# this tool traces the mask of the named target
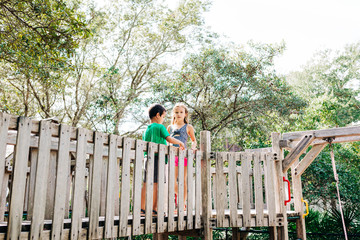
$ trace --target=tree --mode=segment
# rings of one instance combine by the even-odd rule
[[[303,102],[291,92],[284,79],[278,76],[273,67],[273,58],[281,53],[283,49],[283,45],[277,46],[256,44],[250,43],[248,50],[232,46],[224,48],[211,48],[203,49],[199,54],[192,54],[186,58],[181,69],[174,79],[160,81],[154,85],[154,90],[164,102],[184,102],[191,110],[191,120],[198,132],[202,130],[210,130],[214,139],[221,139],[222,143],[224,138],[230,140],[232,135],[236,144],[240,144],[244,140],[244,136],[252,132],[256,135],[256,128],[262,128],[265,119],[270,120],[265,126],[270,127],[274,120],[287,115],[303,106]]]

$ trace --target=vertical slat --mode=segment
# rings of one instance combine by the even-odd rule
[[[48,173],[46,201],[45,212],[45,219],[50,221],[53,217],[53,213],[55,197],[56,174],[56,167],[57,151],[51,151],[50,154],[49,169]]]
[[[41,239],[41,234],[42,234],[45,212],[45,207],[47,191],[47,181],[48,179],[43,176],[48,176],[49,169],[50,155],[51,133],[51,125],[49,121],[41,121],[40,124],[38,159],[35,181],[34,202],[33,213],[35,213],[32,218],[32,221],[30,233],[30,239]]]
[[[72,208],[71,235],[71,239],[78,239],[81,233],[83,208],[85,188],[85,177],[86,155],[87,134],[87,130],[79,128],[77,134],[76,160],[75,171],[75,175],[73,185],[74,185],[74,189],[72,201]]]
[[[56,240],[60,240],[62,236],[61,235],[63,228],[64,215],[65,211],[65,207],[67,203],[66,197],[67,193],[67,183],[68,179],[69,171],[70,171],[69,166],[70,157],[69,153],[70,141],[70,126],[62,124],[59,131],[59,146],[57,160],[56,165],[57,163],[56,170],[56,179],[55,196],[53,220],[51,236],[51,239]]]
[[[225,214],[225,205],[226,189],[225,179],[223,167],[224,167],[225,153],[219,152],[216,157],[216,171],[214,188],[216,188],[216,212],[217,226],[221,227],[224,226]]]
[[[174,190],[175,180],[175,154],[176,148],[170,145],[169,150],[169,155],[168,168],[169,172],[168,177],[168,189],[169,187],[168,194],[168,231],[171,232],[175,230],[174,221],[175,201],[174,194],[175,194]]]
[[[179,150],[178,167],[178,194],[177,198],[178,204],[178,231],[180,231],[184,230],[185,225],[184,218],[184,163],[185,151],[183,150]]]
[[[243,203],[243,224],[246,228],[251,226],[251,222],[250,207],[251,209],[250,200],[250,184],[249,177],[251,162],[252,153],[244,153],[242,156],[241,171],[242,175]]]
[[[115,181],[119,180],[114,178],[116,178],[117,158],[116,154],[117,152],[117,136],[112,134],[109,138],[109,153],[107,171],[107,179],[106,198],[105,221],[105,231],[104,238],[113,238],[114,226],[114,210],[115,206],[114,205],[115,201],[114,196],[115,198]]]
[[[6,148],[7,144],[8,126],[9,128],[10,118],[11,116],[5,113],[0,113],[0,186],[4,185],[2,183],[3,179],[4,180],[5,168]],[[3,193],[0,193],[0,198],[1,200],[3,196],[1,194]]]
[[[25,184],[28,165],[28,161],[30,141],[30,136],[32,125],[31,119],[24,117],[19,117],[17,138],[16,143],[14,159],[12,181],[10,194],[10,207],[8,225],[7,239],[19,239],[21,230],[23,211],[24,200],[25,190]]]
[[[202,203],[201,192],[202,194],[201,187],[201,163],[202,153],[201,151],[197,151],[196,154],[196,161],[195,165],[196,171],[195,182],[195,228],[197,229],[201,228],[201,213]]]
[[[264,162],[265,164],[265,168],[266,172],[265,176],[266,188],[265,192],[266,194],[266,200],[268,211],[269,226],[275,226],[276,224],[275,211],[276,213],[275,204],[275,197],[274,176],[274,164],[272,158],[272,153],[268,153]]]
[[[158,176],[158,195],[157,197],[158,201],[157,210],[158,214],[157,219],[157,233],[161,233],[165,231],[164,219],[165,205],[165,176],[164,172],[165,166],[165,159],[166,145],[160,144],[159,147],[159,164],[158,169],[159,167]]]
[[[8,184],[10,175],[10,173],[5,173],[2,184],[1,188],[2,196],[0,200],[0,222],[3,222],[4,220],[4,216],[6,209],[6,204],[7,196],[6,196],[8,188]]]
[[[188,230],[193,229],[193,213],[194,205],[193,207],[194,195],[194,184],[193,186],[194,178],[194,169],[193,165],[194,159],[194,155],[193,150],[188,150],[187,170],[187,204],[186,208],[187,212],[187,228]]]
[[[70,217],[70,198],[72,187],[72,178],[73,180],[72,172],[71,155],[72,154],[69,154],[68,159],[69,159],[68,163],[68,167],[69,171],[68,171],[66,184],[67,184],[66,194],[65,207],[65,212],[64,217],[65,219],[69,219]]]
[[[263,208],[264,204],[263,197],[262,174],[261,167],[261,157],[260,153],[254,153],[254,157],[253,161],[254,167],[254,181],[255,199],[256,219],[256,225],[259,226],[263,226]]]
[[[95,132],[94,141],[94,151],[91,163],[91,177],[90,181],[91,189],[90,198],[89,221],[89,239],[96,239],[100,238],[98,231],[99,223],[100,199],[101,182],[102,166],[102,161],[104,141],[104,134],[99,132]]]
[[[34,198],[35,180],[36,168],[37,164],[38,150],[37,148],[30,148],[30,183],[29,188],[28,205],[27,220],[31,220],[32,218]]]
[[[144,148],[146,147],[146,143],[145,142],[140,140],[136,140],[135,158],[134,169],[133,193],[133,214],[132,231],[133,235],[137,235],[141,234],[140,223],[141,196],[142,174],[142,169],[144,158]]]
[[[236,227],[237,225],[237,170],[235,157],[235,153],[231,152],[227,154],[228,156],[229,181],[229,184],[228,182],[229,190],[229,198],[230,218],[230,226],[232,227]]]
[[[154,171],[154,152],[156,148],[157,147],[155,143],[149,142],[148,145],[147,167],[146,180],[146,198],[145,196],[146,201],[145,206],[146,210],[145,217],[145,233],[147,234],[152,232],[152,220],[153,200],[153,191]]]
[[[121,179],[121,189],[120,206],[120,210],[119,217],[120,215],[119,228],[119,236],[126,236],[127,232],[128,221],[130,202],[130,164],[131,160],[130,159],[131,144],[132,139],[128,138],[123,138],[122,164]]]
[[[105,216],[106,200],[106,196],[107,180],[108,162],[108,156],[104,157],[103,158],[102,163],[101,188],[100,205],[100,216]]]

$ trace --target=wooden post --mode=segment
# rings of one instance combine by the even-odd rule
[[[275,187],[276,191],[275,192],[279,195],[276,199],[276,209],[277,213],[282,213],[283,215],[283,226],[279,227],[278,228],[278,239],[283,240],[287,240],[288,238],[288,228],[287,215],[287,211],[284,205],[284,193],[285,195],[283,180],[283,176],[285,176],[282,170],[284,157],[282,148],[280,146],[281,134],[279,133],[272,133],[271,138],[272,136],[272,151],[274,155],[275,163]],[[270,231],[273,232],[275,231]]]
[[[307,240],[306,239],[306,235],[305,220],[302,216],[303,210],[303,204],[301,200],[302,196],[302,194],[301,175],[297,175],[295,169],[299,162],[299,159],[297,159],[291,168],[293,186],[294,206],[296,212],[300,212],[300,218],[296,220],[296,225],[297,239]]]
[[[200,134],[200,149],[203,153],[203,157],[201,161],[201,169],[202,199],[202,216],[204,231],[203,239],[208,240],[212,240],[212,230],[210,226],[211,207],[211,203],[210,180],[210,167],[211,163],[210,160],[211,144],[210,131],[202,131]]]

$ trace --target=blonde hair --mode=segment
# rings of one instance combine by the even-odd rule
[[[189,123],[188,117],[189,119],[189,113],[188,108],[184,105],[186,104],[180,103],[176,103],[172,110],[172,116],[173,114],[171,122],[172,125],[176,124],[175,123],[175,118],[174,113],[176,108],[179,107],[184,108],[186,115],[184,119],[184,121],[186,124]]]

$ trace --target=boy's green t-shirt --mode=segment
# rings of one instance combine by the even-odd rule
[[[170,135],[163,124],[153,123],[149,125],[143,135],[143,139],[144,141],[153,142],[155,143],[167,145],[166,138],[166,137],[170,136]]]

